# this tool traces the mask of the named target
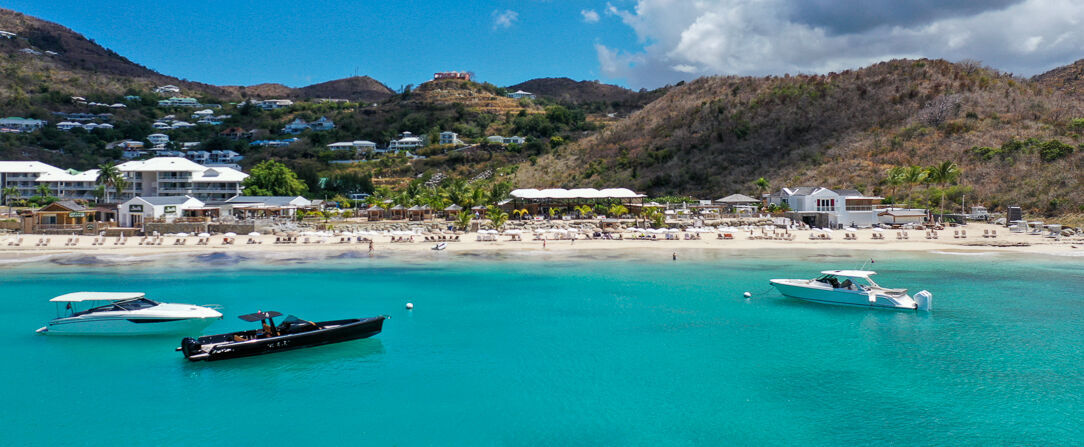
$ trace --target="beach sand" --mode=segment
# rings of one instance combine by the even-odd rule
[[[701,233],[702,240],[684,240],[684,233],[675,234],[681,240],[628,240],[632,233],[624,233],[625,240],[547,240],[544,244],[526,233],[521,241],[511,241],[509,236],[498,236],[499,241],[477,241],[477,233],[460,234],[461,241],[447,243],[445,252],[529,251],[562,252],[633,249],[641,251],[658,251],[661,256],[688,249],[707,250],[786,250],[795,249],[846,250],[939,251],[965,253],[1009,252],[1063,256],[1084,255],[1084,237],[1078,236],[1056,240],[1038,235],[1011,233],[1004,227],[987,224],[971,224],[965,227],[967,238],[954,238],[955,227],[940,231],[938,239],[926,239],[924,230],[908,230],[908,240],[897,239],[897,230],[885,230],[883,240],[872,240],[873,230],[865,229],[856,231],[857,240],[845,240],[843,230],[834,231],[829,240],[810,240],[810,231],[792,231],[795,235],[793,240],[756,239],[747,231],[733,232],[733,240],[719,240],[716,233]],[[123,245],[115,244],[117,237],[106,238],[103,245],[93,245],[94,236],[78,236],[75,246],[65,246],[71,235],[8,235],[0,238],[0,259],[7,259],[69,254],[86,255],[105,254],[131,256],[161,255],[167,253],[250,252],[344,251],[369,252],[369,242],[338,243],[339,237],[331,237],[325,242],[315,243],[320,237],[310,237],[310,244],[303,243],[304,237],[296,244],[275,244],[276,235],[251,237],[261,244],[248,244],[249,236],[237,236],[235,245],[223,245],[224,235],[213,235],[207,245],[195,245],[199,237],[189,235],[185,245],[174,245],[177,236],[163,236],[162,245],[136,245],[143,237],[132,237]],[[373,241],[373,252],[383,255],[391,253],[431,251],[436,242],[424,242],[424,236],[415,236],[415,243],[393,243],[390,236],[369,236]],[[983,237],[984,230],[996,230],[997,238]],[[7,245],[18,238],[23,238],[20,246]],[[47,246],[36,245],[43,239],[50,239]]]

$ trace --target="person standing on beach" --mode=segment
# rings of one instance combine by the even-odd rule
[[[373,255],[374,251],[374,244],[372,240],[370,240],[369,243],[368,253],[371,257]]]
[[[546,246],[546,241],[547,240],[543,239],[543,247],[545,250]]]

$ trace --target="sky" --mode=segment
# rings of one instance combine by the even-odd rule
[[[304,2],[276,0],[238,1],[5,0],[2,6],[66,26],[132,60],[166,75],[219,85],[247,85],[275,82],[297,87],[355,75],[369,75],[394,89],[428,80],[436,70],[473,70],[478,80],[505,86],[540,77],[567,77],[648,89],[708,75],[770,75],[839,71],[897,58],[943,58],[953,61],[971,59],[1013,74],[1029,76],[1084,58],[1084,8],[1078,0],[486,0],[463,1],[371,0]]]

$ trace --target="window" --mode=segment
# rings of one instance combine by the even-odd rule
[[[828,212],[835,211],[835,199],[817,199],[816,202],[817,211]]]

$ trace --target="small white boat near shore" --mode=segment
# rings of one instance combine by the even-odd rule
[[[926,290],[916,293],[914,298],[907,294],[907,289],[894,289],[882,287],[870,278],[877,272],[860,270],[827,270],[821,272],[821,276],[813,279],[772,279],[769,283],[785,296],[818,303],[891,309],[931,311],[932,305],[932,294]]]
[[[76,292],[59,296],[49,300],[58,304],[58,316],[36,332],[41,334],[62,335],[157,335],[200,332],[214,321],[222,317],[222,313],[208,307],[185,304],[163,303],[147,299],[143,292]],[[90,303],[85,310],[78,310],[79,304]]]

